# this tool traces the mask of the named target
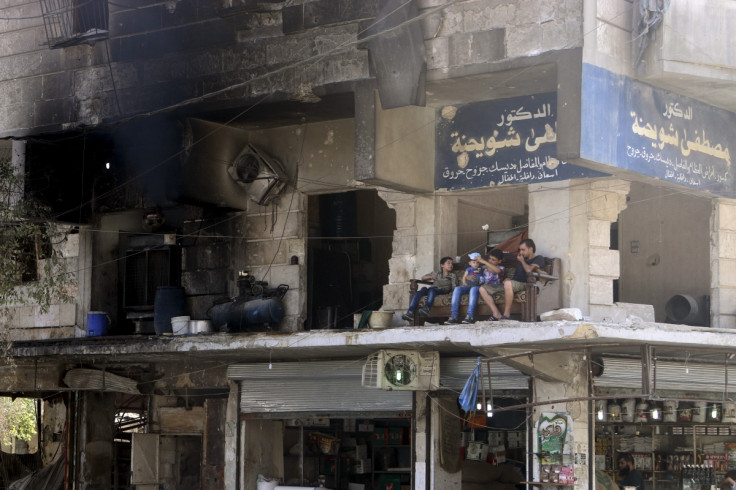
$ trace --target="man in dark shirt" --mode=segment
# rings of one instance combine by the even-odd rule
[[[620,488],[623,488],[627,486],[631,486],[636,487],[637,490],[644,490],[644,482],[641,473],[635,469],[633,457],[630,453],[621,453],[618,457],[618,466],[619,474],[624,478],[618,482]]]
[[[504,295],[505,301],[504,308],[504,312],[501,319],[506,320],[510,319],[510,314],[515,293],[522,291],[526,288],[527,276],[545,265],[544,257],[535,255],[536,249],[534,241],[527,238],[520,243],[519,252],[517,256],[518,264],[514,271],[513,277],[504,280]]]

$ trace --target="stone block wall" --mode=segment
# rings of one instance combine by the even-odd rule
[[[533,1],[491,1],[483,0],[459,2],[441,10],[434,11],[440,3],[435,0],[420,0],[418,4],[427,18],[422,21],[426,43],[428,70],[448,74],[452,68],[494,63],[503,60],[537,55],[543,52],[573,48],[582,46],[582,24],[583,2],[578,0],[552,1],[539,0]]]
[[[711,242],[711,326],[731,329],[736,328],[736,204],[731,200],[721,199],[714,201],[711,228],[711,236],[715,238]]]
[[[237,271],[246,271],[255,276],[257,280],[267,282],[269,288],[285,284],[290,288],[283,299],[286,315],[278,327],[278,331],[291,332],[302,330],[306,308],[306,228],[306,197],[297,191],[292,198],[291,192],[287,191],[269,206],[259,206],[253,201],[245,212],[231,221],[231,243],[229,287],[233,296],[237,295]],[[296,257],[297,264],[291,264],[292,257]]]
[[[6,326],[5,335],[6,340],[31,340],[82,337],[86,335],[83,319],[77,317],[80,313],[78,307],[79,292],[78,287],[78,261],[80,246],[80,235],[69,227],[58,227],[57,242],[52,246],[60,258],[56,267],[51,271],[59,281],[66,282],[65,289],[70,298],[69,302],[52,301],[46,310],[29,296],[33,283],[18,288],[22,299],[17,304],[9,305],[0,312],[3,318],[2,323]],[[46,259],[38,261],[39,278],[43,278],[48,273],[45,269],[51,263]]]
[[[159,109],[222,90],[208,101],[242,101],[258,95],[288,94],[289,99],[316,101],[315,91],[333,84],[370,79],[368,53],[357,41],[363,22],[373,19],[381,6],[379,2],[361,2],[358,7],[325,11],[328,15],[297,19],[294,14],[303,11],[303,5],[254,9],[223,8],[221,0],[205,0],[197,2],[166,2],[134,8],[109,4],[109,41],[51,49],[47,45],[40,4],[25,3],[4,8],[5,17],[19,20],[0,25],[4,42],[0,50],[0,91],[12,95],[0,103],[0,136],[21,136],[42,129],[60,129],[75,125],[97,125],[107,119]],[[436,0],[418,1],[429,70],[444,74],[458,67],[471,67],[545,52],[582,46],[582,2],[578,0],[489,1],[483,0],[459,2],[440,10]]]

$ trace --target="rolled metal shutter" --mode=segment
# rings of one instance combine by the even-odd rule
[[[272,363],[271,369],[267,363],[231,365],[228,369],[228,378],[241,382],[240,409],[242,413],[345,412],[365,411],[372,412],[408,411],[412,409],[412,391],[390,391],[361,387],[361,376],[365,358],[353,360]],[[441,389],[460,392],[475,366],[476,358],[442,358],[440,370]],[[493,390],[528,392],[529,377],[501,363],[493,363],[491,369]]]
[[[383,411],[410,411],[412,407],[412,391],[389,391],[361,387],[361,376],[364,359],[345,361],[285,362],[274,363],[270,369],[268,363],[232,365],[228,369],[228,378],[239,381],[241,385],[240,409],[242,413],[343,412],[366,411],[378,412]]]

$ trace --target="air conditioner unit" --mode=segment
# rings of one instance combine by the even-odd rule
[[[212,122],[195,119],[187,119],[183,126],[180,144],[180,163],[177,186],[172,181],[167,189],[167,196],[171,199],[187,202],[207,203],[222,207],[246,210],[251,200],[263,205],[271,203],[284,189],[288,181],[288,176],[281,162],[267,154],[264,150],[249,143],[251,134],[246,131]]]
[[[273,158],[269,157],[248,143],[228,167],[228,173],[233,180],[246,191],[247,195],[258,204],[265,205],[277,197],[286,185],[287,177],[280,162]]]
[[[362,386],[387,390],[403,390],[426,391],[439,389],[440,364],[439,352],[434,351],[426,352],[406,350],[380,350],[370,356],[364,365],[362,375]]]

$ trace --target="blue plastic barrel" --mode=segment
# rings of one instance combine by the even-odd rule
[[[187,309],[186,296],[184,288],[175,286],[161,286],[157,288],[154,300],[154,329],[156,334],[161,335],[167,333],[173,334],[171,319],[173,317],[188,315]]]
[[[87,314],[87,337],[100,336],[104,336],[108,334],[109,318],[105,312],[97,311],[92,311]]]

